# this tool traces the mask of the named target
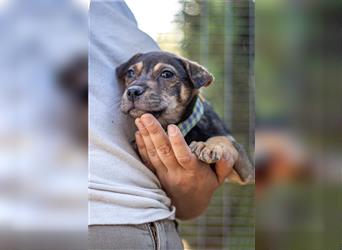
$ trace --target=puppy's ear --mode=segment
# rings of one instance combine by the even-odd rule
[[[191,81],[193,84],[194,88],[198,89],[202,87],[206,87],[210,85],[214,80],[214,78],[212,74],[205,68],[197,63],[184,58],[182,58],[183,61],[189,77]]]
[[[129,67],[142,55],[143,55],[142,53],[138,53],[133,56],[127,61],[120,65],[116,68],[116,74],[117,78],[120,83],[124,84],[124,82],[125,76]]]

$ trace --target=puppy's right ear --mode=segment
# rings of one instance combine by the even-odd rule
[[[127,61],[117,67],[115,71],[116,71],[116,75],[119,82],[123,84],[124,84],[125,76],[129,67],[141,56],[143,55],[142,53],[138,53],[133,56]]]

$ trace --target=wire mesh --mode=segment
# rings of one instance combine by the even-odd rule
[[[204,95],[225,122],[239,142],[243,144],[250,154],[254,149],[254,45],[254,2],[246,0],[216,0],[212,1],[182,0],[182,11],[175,17],[180,30],[183,34],[180,51],[183,55],[204,65],[214,74],[216,80],[213,85],[203,91]],[[225,183],[215,194],[205,214],[195,220],[180,223],[179,229],[186,249],[255,249],[254,238],[255,238],[254,227],[254,185],[241,186]]]

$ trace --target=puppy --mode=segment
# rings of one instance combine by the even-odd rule
[[[210,164],[214,163],[222,158],[229,149],[233,145],[239,154],[239,158],[234,166],[234,169],[244,183],[249,183],[254,181],[254,168],[251,164],[243,147],[236,142],[222,121],[210,106],[199,93],[199,88],[208,86],[214,81],[214,77],[205,68],[198,64],[182,57],[167,52],[157,51],[159,52],[140,53],[136,54],[126,62],[116,68],[116,74],[119,81],[125,87],[121,102],[120,110],[134,118],[139,117],[145,113],[150,113],[154,115],[163,127],[164,129],[170,124],[177,124],[181,130],[187,143],[189,144],[192,151],[201,161]]]

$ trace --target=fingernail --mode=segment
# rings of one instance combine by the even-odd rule
[[[138,128],[139,129],[143,128],[143,125],[140,119],[138,117],[135,121],[135,123]]]
[[[177,129],[175,125],[169,125],[168,128],[168,133],[170,136],[174,136],[177,135]]]
[[[152,115],[146,114],[142,116],[142,120],[145,126],[149,126],[153,124],[153,118],[150,116]]]
[[[137,137],[140,137],[141,135],[139,131],[135,131],[137,132],[135,133]]]

